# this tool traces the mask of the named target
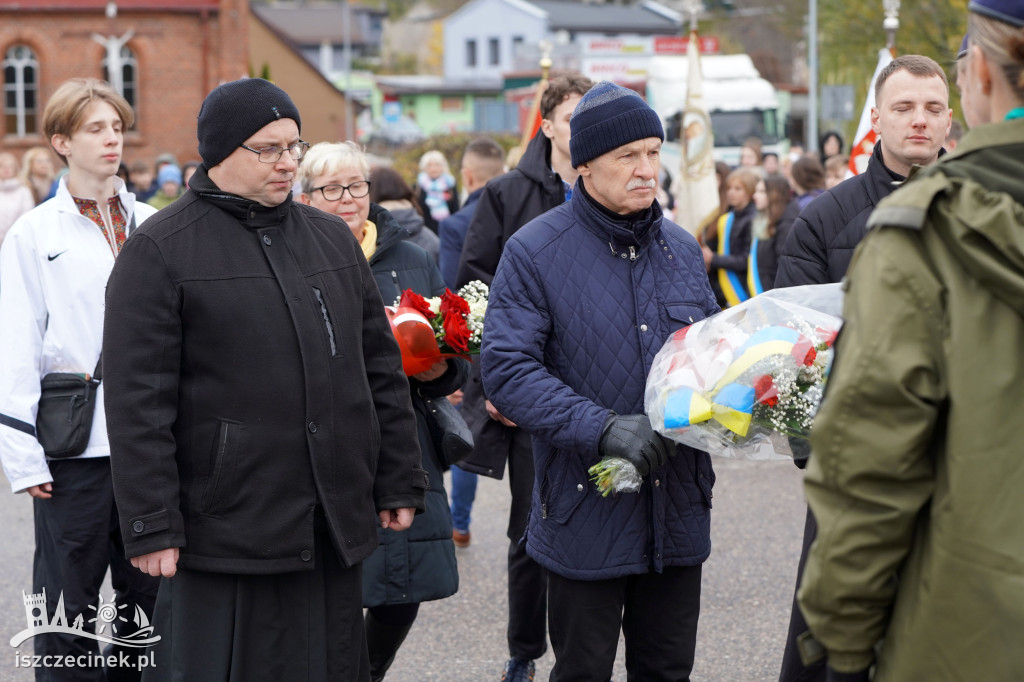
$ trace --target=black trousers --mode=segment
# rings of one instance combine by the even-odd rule
[[[808,507],[806,518],[802,549],[800,557],[789,626],[780,674],[779,682],[826,682],[826,662],[824,658],[805,667],[800,656],[797,644],[797,638],[809,629],[798,603],[796,595],[801,583],[810,547],[816,537],[817,525],[812,513]]]
[[[362,605],[362,564],[347,569],[341,564],[328,536],[316,533],[314,570],[268,575],[233,575],[179,569],[174,578],[162,579],[153,622],[154,633],[163,637],[155,648],[155,667],[145,672],[144,682],[370,682],[370,675]]]
[[[625,636],[627,682],[687,682],[693,668],[700,603],[702,566],[690,567],[669,567],[662,574],[652,573],[598,581],[577,581],[549,573],[549,624],[555,662],[549,682],[608,682],[612,674],[620,630]]]
[[[510,656],[523,660],[532,660],[542,657],[547,649],[546,621],[547,613],[547,571],[527,555],[524,537],[528,525],[534,482],[534,466],[531,437],[521,429],[513,429],[511,450],[508,463],[511,500],[508,530],[510,541],[508,556],[508,592],[509,616],[507,636]]]
[[[53,619],[60,599],[63,594],[63,610],[69,626],[81,615],[86,629],[93,632],[98,625],[104,626],[103,634],[128,635],[137,629],[133,621],[136,604],[151,618],[159,583],[157,579],[141,573],[125,558],[116,505],[114,499],[109,458],[102,457],[48,462],[54,486],[51,499],[34,498],[35,546],[33,573],[33,592],[38,594],[45,590],[48,618]],[[104,680],[133,682],[140,679],[141,672],[127,668],[36,668],[36,680],[97,682]],[[100,653],[99,643],[89,638],[50,633],[34,636],[35,654],[42,656],[79,656]],[[104,622],[100,615],[100,591],[109,566],[114,593],[113,600],[125,621]],[[107,646],[102,650],[104,655],[120,656],[122,652],[132,661],[149,651]]]

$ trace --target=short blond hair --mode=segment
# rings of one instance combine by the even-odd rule
[[[308,195],[312,193],[312,183],[315,178],[325,174],[335,172],[343,168],[354,167],[361,169],[364,179],[369,179],[370,173],[370,165],[363,148],[351,141],[335,143],[318,143],[312,146],[303,157],[297,173],[298,180],[301,185],[302,192]]]
[[[60,86],[48,101],[43,114],[43,130],[47,139],[51,139],[55,135],[61,135],[69,138],[81,127],[88,107],[95,102],[101,101],[106,102],[114,108],[121,121],[123,130],[129,129],[134,123],[134,113],[128,102],[107,82],[93,78],[76,78],[67,81]],[[58,155],[66,164],[66,160],[58,151]]]

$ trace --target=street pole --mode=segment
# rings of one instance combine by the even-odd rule
[[[354,134],[353,108],[351,99],[352,95],[351,34],[350,26],[351,22],[350,4],[348,0],[343,0],[344,11],[343,18],[344,22],[343,33],[343,55],[345,78],[345,139],[349,141],[353,140]]]
[[[805,150],[816,153],[818,144],[818,89],[819,67],[818,63],[817,14],[817,0],[809,0],[808,24],[807,29],[809,78],[808,101],[809,99],[807,129],[809,138],[806,142]]]

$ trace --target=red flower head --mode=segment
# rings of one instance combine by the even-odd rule
[[[801,335],[798,341],[795,343],[791,352],[792,357],[799,363],[806,366],[812,365],[816,357],[817,352],[812,341],[806,337]]]
[[[410,289],[406,289],[402,294],[399,304],[400,307],[408,307],[414,309],[430,321],[435,315],[426,299]]]
[[[447,287],[445,291],[442,295],[439,309],[441,314],[447,319],[451,314],[464,319],[470,312],[470,306],[463,298],[453,293]]]
[[[453,350],[460,353],[468,352],[468,344],[471,334],[469,329],[463,316],[456,314],[444,315],[443,322],[443,326],[445,334],[443,341]]]
[[[778,403],[778,392],[770,375],[762,375],[756,379],[754,385],[756,402],[771,407]]]

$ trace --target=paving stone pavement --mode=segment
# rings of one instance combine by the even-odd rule
[[[777,679],[787,625],[805,512],[799,471],[789,462],[749,462],[715,458],[716,481],[712,519],[712,555],[704,567],[702,606],[693,682],[766,682]],[[505,534],[509,496],[507,482],[481,478],[473,514],[471,546],[457,551],[461,584],[459,593],[449,599],[423,604],[420,616],[387,677],[387,682],[497,682],[507,655],[505,636],[506,595],[505,560],[508,544]],[[24,495],[11,495],[5,481],[0,477],[0,622],[0,682],[27,682],[33,678],[29,670],[16,668],[9,638],[26,626],[21,591],[30,589],[33,542],[31,501]],[[625,682],[624,645],[620,640],[613,680]],[[554,657],[549,653],[537,663],[537,682],[547,680]]]

